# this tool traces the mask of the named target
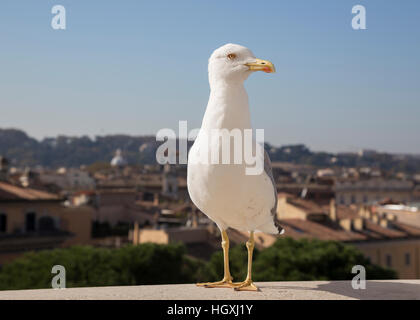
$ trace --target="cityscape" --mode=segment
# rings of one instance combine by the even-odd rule
[[[259,317],[264,311],[279,317],[288,307],[277,300],[300,300],[299,305],[291,304],[292,314],[331,310],[326,304],[309,304],[310,300],[420,300],[420,58],[420,1],[408,0],[398,3],[375,0],[312,0],[218,1],[171,0],[141,1],[3,0],[0,4],[0,171],[0,304],[7,300],[136,300],[139,304],[92,304],[98,317],[100,312],[115,318],[117,313],[132,307],[136,313],[153,312],[151,318],[241,316]],[[380,311],[399,317],[404,309],[387,303],[385,308],[370,308],[378,319]],[[10,309],[35,313],[35,307],[45,314],[45,307],[41,304],[18,308],[12,303]],[[80,316],[81,307],[65,308],[66,312]],[[350,307],[356,316],[360,314],[358,307]]]
[[[220,234],[216,225],[191,202],[187,189],[187,165],[159,165],[153,157],[160,143],[150,137],[109,136],[96,139],[97,143],[107,141],[105,157],[97,144],[94,162],[75,165],[69,165],[86,159],[88,152],[82,149],[79,156],[76,151],[64,158],[65,166],[52,165],[47,154],[66,153],[65,148],[77,150],[88,144],[85,139],[71,138],[48,139],[48,147],[36,157],[45,161],[48,165],[28,163],[25,153],[7,148],[7,141],[16,141],[16,137],[31,140],[22,130],[1,130],[0,140],[5,148],[0,158],[0,265],[7,265],[28,253],[77,246],[118,249],[128,245],[151,243],[162,245],[179,244],[185,246],[187,255],[198,261],[209,261],[220,248]],[[342,154],[314,153],[302,145],[275,147],[267,144],[278,194],[277,217],[285,230],[285,237],[297,240],[306,239],[339,242],[357,248],[370,263],[396,272],[396,277],[403,279],[420,279],[420,177],[419,170],[420,158],[414,155],[401,155],[383,154],[370,150]],[[272,247],[279,236],[256,233],[256,248],[260,250]],[[232,245],[239,245],[247,240],[247,233],[231,229],[227,231]],[[30,150],[27,140],[15,145],[26,145],[26,151]]]

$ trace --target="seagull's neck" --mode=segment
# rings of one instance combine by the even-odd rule
[[[202,124],[202,129],[226,129],[230,130],[235,129],[251,129],[250,113],[247,93],[245,89],[242,81],[238,82],[212,81],[210,84],[211,91],[207,107]]]

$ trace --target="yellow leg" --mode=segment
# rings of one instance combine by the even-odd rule
[[[221,281],[213,282],[199,283],[195,284],[198,286],[202,286],[208,288],[233,288],[234,286],[232,282],[233,279],[230,273],[229,262],[229,239],[227,234],[225,230],[223,230],[222,233],[222,245],[224,257],[224,276],[222,280]]]
[[[248,268],[246,280],[240,283],[234,283],[233,286],[236,291],[257,291],[259,290],[257,286],[253,283],[252,278],[252,264],[254,245],[255,243],[254,238],[254,234],[251,230],[249,239],[246,243],[246,245],[248,253]]]

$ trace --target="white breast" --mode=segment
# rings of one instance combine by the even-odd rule
[[[273,221],[271,213],[271,209],[274,205],[275,199],[272,183],[270,179],[264,171],[259,175],[246,175],[246,164],[237,165],[233,164],[208,164],[198,163],[199,154],[204,151],[200,147],[200,140],[196,140],[189,154],[188,175],[187,179],[188,187],[191,199],[198,208],[207,215],[223,229],[230,227],[244,231],[258,230],[259,227]]]
[[[200,132],[189,153],[188,160],[188,172],[187,183],[190,196],[193,203],[222,229],[230,227],[243,231],[255,231],[259,230],[274,233],[278,232],[275,228],[271,211],[275,202],[275,196],[271,180],[264,171],[259,175],[247,175],[245,160],[240,164],[234,164],[231,156],[231,164],[203,164],[203,154],[212,154],[220,145],[206,142],[204,137],[211,134],[212,129],[242,130],[251,129],[250,117],[247,93],[242,84],[211,83],[212,89]],[[232,156],[234,147],[232,143],[230,149]]]

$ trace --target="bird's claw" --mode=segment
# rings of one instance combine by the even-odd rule
[[[230,276],[230,278],[225,278],[220,281],[215,282],[197,283],[196,286],[198,286],[208,288],[234,288],[234,285],[232,281],[233,280]]]
[[[254,284],[252,280],[245,280],[244,282],[238,283],[233,283],[234,287],[233,287],[235,291],[259,291],[259,288]]]

